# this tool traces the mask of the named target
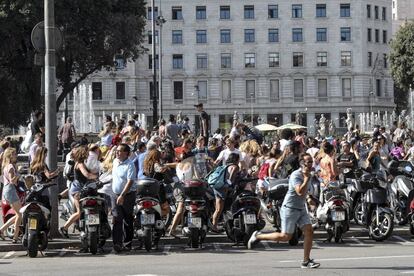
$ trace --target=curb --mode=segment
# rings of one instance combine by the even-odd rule
[[[55,240],[49,241],[47,249],[52,249],[75,248],[79,248],[81,244],[79,240],[72,239],[74,240]],[[204,244],[217,243],[227,243],[231,244],[232,242],[228,239],[226,235],[221,234],[219,235],[207,235]],[[178,239],[167,237],[169,238],[162,238],[160,241],[160,245],[187,245],[187,238],[182,238]],[[19,251],[26,251],[22,244],[0,244],[0,252]],[[350,238],[357,237],[361,236],[368,237],[368,230],[359,229],[356,231],[348,231],[345,235],[346,238]],[[394,231],[393,230],[393,235],[401,236],[405,236],[410,235],[409,229],[399,229]],[[326,231],[321,230],[317,230],[314,234],[314,239],[323,239],[327,237]],[[112,240],[107,240],[105,247],[112,247]]]

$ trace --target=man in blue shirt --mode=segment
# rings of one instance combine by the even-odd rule
[[[133,208],[135,203],[136,193],[136,171],[133,162],[128,158],[130,154],[130,147],[126,144],[119,144],[116,150],[116,155],[118,160],[114,160],[114,162],[119,162],[112,174],[113,178],[112,187],[113,191],[117,196],[113,198],[114,202],[113,203],[113,241],[114,250],[118,253],[124,249],[130,250],[132,246],[133,232]]]
[[[301,228],[304,234],[304,259],[301,266],[303,268],[316,268],[320,266],[320,264],[313,261],[310,257],[310,253],[313,241],[313,231],[309,216],[305,208],[306,200],[306,196],[308,189],[308,184],[311,184],[311,173],[313,162],[313,160],[310,154],[304,153],[299,158],[301,168],[300,168],[292,173],[289,179],[289,186],[288,191],[285,197],[280,211],[281,223],[281,233],[276,232],[265,234],[255,231],[248,242],[248,248],[251,249],[254,243],[262,240],[283,241],[288,241],[291,239],[297,225]]]

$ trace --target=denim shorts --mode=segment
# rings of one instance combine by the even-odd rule
[[[82,188],[80,182],[77,180],[75,180],[71,183],[69,191],[71,195],[73,195],[80,192]]]
[[[305,225],[310,224],[311,224],[309,216],[306,210],[304,209],[294,209],[283,206],[280,210],[281,222],[281,232],[284,233],[288,234],[292,234],[295,232],[296,226],[297,226],[302,229]]]
[[[219,189],[217,189],[213,188],[214,194],[216,198],[221,198],[219,199],[225,200],[228,192],[228,187],[227,185]]]
[[[5,184],[3,190],[3,199],[4,199],[10,204],[12,204],[19,201],[20,200],[18,196],[16,188],[14,184],[10,183],[11,184]]]

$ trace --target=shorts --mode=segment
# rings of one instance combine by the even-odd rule
[[[178,187],[178,185],[175,185],[173,192],[173,195],[177,203],[178,202],[184,202],[185,196],[184,198],[184,194],[182,186]]]
[[[75,180],[71,183],[71,185],[69,191],[70,194],[73,195],[80,192],[81,190],[81,185],[79,181]]]
[[[15,185],[11,183],[7,184],[5,184],[3,190],[3,199],[5,199],[10,205],[16,202],[20,201],[20,199],[19,199]]]
[[[295,232],[296,226],[297,226],[302,229],[305,225],[310,224],[311,224],[309,216],[306,210],[305,209],[299,210],[301,209],[294,209],[283,206],[280,210],[281,222],[281,232],[284,233],[288,234],[292,234]]]
[[[221,198],[219,199],[225,200],[229,189],[228,190],[228,186],[225,186],[219,189],[217,189],[213,188],[214,194],[216,198]]]

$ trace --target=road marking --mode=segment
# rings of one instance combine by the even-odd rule
[[[362,241],[355,237],[351,237],[351,240],[357,243],[357,245],[365,245]]]
[[[163,253],[168,254],[169,254],[170,248],[171,250],[171,245],[165,245],[163,251]]]
[[[270,245],[267,241],[263,241],[262,243],[266,250],[272,250],[272,249]]]
[[[63,257],[68,251],[66,249],[62,249],[59,254],[60,257]]]
[[[216,251],[222,251],[222,250],[219,244],[217,243],[213,243],[213,245]]]
[[[6,259],[11,257],[17,252],[15,251],[11,251],[7,253],[2,259]]]
[[[399,273],[401,274],[414,274],[414,270],[410,271],[405,271]]]
[[[395,235],[394,235],[391,237],[397,240],[402,241],[400,242],[399,243],[399,244],[406,245],[410,245],[414,243],[412,242],[411,242],[399,236]]]
[[[362,257],[358,257],[340,258],[320,259],[317,260],[319,261],[340,261],[357,260],[361,260],[378,259],[382,259],[401,258],[410,258],[414,257],[414,255],[396,255],[394,256],[380,256]],[[279,262],[283,263],[292,263],[301,262],[301,260],[284,260]]]

